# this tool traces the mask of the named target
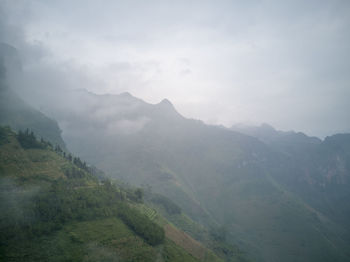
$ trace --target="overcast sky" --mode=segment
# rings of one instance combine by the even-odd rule
[[[156,103],[167,97],[184,116],[203,120],[207,123],[230,125],[237,122],[256,123],[269,123],[279,129],[302,131],[310,135],[324,136],[338,132],[350,132],[350,1],[323,0],[311,1],[227,1],[223,0],[145,1],[110,1],[68,0],[52,1],[0,0],[0,41],[9,43],[19,50],[23,63],[23,70],[37,74],[37,78],[44,77],[48,89],[59,89],[61,85],[87,89],[92,92],[117,94],[126,91],[151,103]],[[61,84],[62,78],[68,79],[65,84]]]

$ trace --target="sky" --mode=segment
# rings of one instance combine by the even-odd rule
[[[184,117],[199,119],[209,124],[230,126],[236,123],[248,123],[253,124],[268,123],[281,130],[294,130],[321,137],[340,132],[350,132],[350,1],[312,1],[277,1],[268,0],[226,1],[188,0],[166,1],[154,0],[142,1],[94,0],[56,1],[0,0],[0,40],[17,48],[21,58],[23,72],[30,76],[26,82],[27,89],[39,87],[53,93],[65,89],[83,88],[98,94],[116,94],[127,92],[150,103],[158,103],[164,98],[168,98]]]

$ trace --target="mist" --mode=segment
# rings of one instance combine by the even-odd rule
[[[338,0],[283,1],[269,0],[236,1],[232,0],[208,1],[75,0],[1,0],[0,8],[0,261],[189,261],[217,262],[221,261],[310,262],[350,261],[350,102],[350,2]]]
[[[52,107],[53,101],[61,107],[76,111],[88,106],[79,102],[81,98],[69,98],[68,91],[84,89],[97,94],[116,94],[127,92],[150,103],[155,104],[167,97],[183,116],[202,120],[210,124],[230,126],[235,123],[270,124],[278,129],[302,131],[308,134],[323,137],[336,133],[350,131],[350,123],[348,119],[350,90],[349,86],[350,36],[348,30],[350,22],[350,4],[346,1],[286,1],[253,1],[245,3],[237,1],[222,1],[215,3],[208,1],[147,1],[106,1],[102,3],[95,1],[2,1],[0,5],[0,41],[16,48],[21,61],[21,74],[8,74],[9,84],[30,103],[48,114],[58,110]],[[129,126],[134,124],[122,122],[111,127]]]
[[[34,186],[22,187],[16,184],[13,179],[5,178],[0,178],[0,209],[3,211],[0,217],[2,221],[7,226],[11,226],[19,224],[27,225],[31,223],[35,220],[33,213],[33,200],[38,194],[40,187],[38,186]]]

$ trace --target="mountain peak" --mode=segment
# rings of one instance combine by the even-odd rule
[[[124,93],[120,93],[119,96],[124,97],[130,97],[128,98],[133,97],[129,92],[122,92]]]
[[[172,103],[167,99],[163,99],[160,103],[156,104],[157,107],[167,111],[171,111],[171,112],[175,111],[176,113],[176,111]]]
[[[262,123],[260,126],[260,128],[262,128],[266,130],[275,131],[273,132],[277,131],[273,126],[267,123]]]
[[[180,116],[180,115],[177,111],[172,103],[167,99],[163,99],[162,101],[157,104],[155,104],[155,109],[156,107],[158,111],[167,114],[168,116],[171,115],[176,116]]]
[[[169,106],[173,107],[172,103],[167,99],[166,98],[162,100],[159,104],[160,105]]]

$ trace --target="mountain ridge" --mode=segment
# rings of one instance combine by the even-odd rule
[[[279,261],[279,257],[286,256],[286,261],[294,261],[295,258],[285,255],[291,252],[299,252],[299,261],[340,261],[347,256],[345,251],[339,253],[338,247],[344,247],[345,243],[339,233],[336,223],[332,222],[331,207],[324,204],[326,200],[334,204],[340,196],[331,197],[306,181],[314,179],[316,184],[323,185],[322,176],[317,173],[323,158],[330,154],[327,149],[323,154],[320,150],[324,142],[297,132],[272,133],[267,141],[239,132],[220,127],[207,125],[200,121],[170,114],[159,106],[132,99],[120,99],[120,104],[106,104],[103,97],[96,96],[92,107],[81,111],[77,120],[75,117],[58,119],[58,121],[67,121],[71,124],[64,129],[63,136],[70,146],[71,150],[113,176],[138,186],[149,185],[158,193],[166,195],[184,210],[191,218],[208,227],[226,226],[230,242],[238,245],[249,254],[251,259],[259,261]],[[82,130],[79,122],[89,123],[90,130]],[[318,213],[330,220],[318,219]],[[343,208],[343,218],[347,217],[347,210]],[[95,120],[93,116],[100,111],[99,118]],[[347,223],[341,223],[340,228],[347,227]],[[349,192],[345,190],[342,196],[347,197]],[[340,175],[337,168],[335,178]],[[294,220],[288,218],[292,214]],[[331,240],[326,240],[327,234]],[[291,247],[288,242],[294,243]],[[306,237],[303,232],[308,232]]]
[[[195,222],[213,233],[215,237],[223,240],[216,249],[221,254],[227,254],[227,245],[239,246],[252,261],[279,261],[282,256],[286,262],[333,261],[346,261],[350,256],[345,248],[348,244],[350,210],[346,204],[350,199],[349,184],[349,159],[348,135],[331,136],[323,141],[300,133],[278,131],[267,125],[239,132],[218,126],[205,125],[202,121],[184,118],[167,99],[155,104],[150,104],[127,93],[116,95],[97,95],[82,89],[73,91],[65,91],[41,102],[38,106],[57,121],[69,150],[110,175],[133,185],[151,189],[155,194],[166,195],[170,200],[161,200],[169,207],[177,206]],[[0,117],[16,124],[29,125],[15,116],[22,116],[31,111],[34,116],[25,119],[31,121],[40,115],[36,124],[45,122],[46,117],[29,106],[17,111],[18,103],[9,103],[11,96],[20,101],[11,89],[8,93],[1,92],[5,112],[18,112],[4,115]],[[180,225],[186,224],[184,216],[173,220]],[[152,217],[153,212],[144,207],[144,212]],[[192,228],[190,232],[196,236],[202,235]],[[123,218],[130,221],[130,215]],[[230,254],[224,258],[230,261]],[[172,235],[177,232],[169,229]],[[41,129],[48,130],[47,126]]]

